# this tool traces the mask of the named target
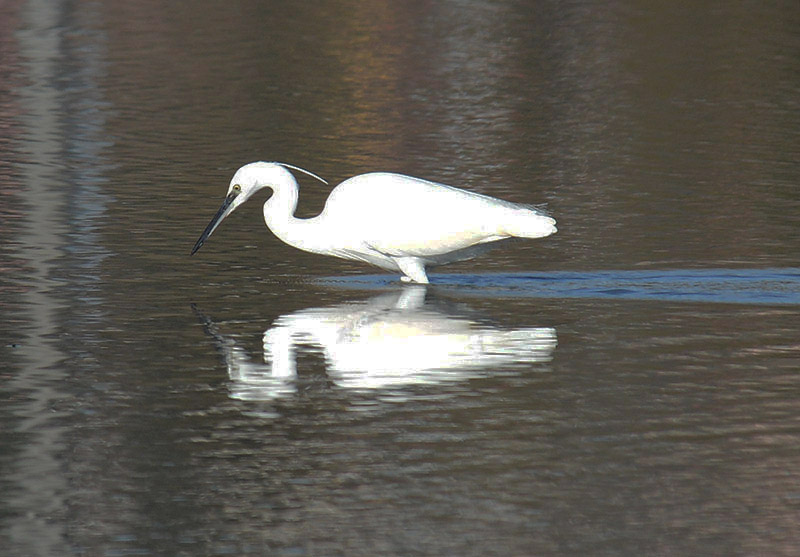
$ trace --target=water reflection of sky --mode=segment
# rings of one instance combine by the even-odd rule
[[[17,64],[10,72],[21,77],[12,97],[16,101],[0,113],[0,127],[14,138],[12,163],[14,171],[0,181],[0,190],[15,192],[19,204],[25,207],[21,218],[1,222],[2,233],[13,237],[14,254],[28,272],[13,278],[22,294],[11,303],[20,306],[14,317],[20,325],[14,332],[22,335],[14,353],[24,364],[24,372],[9,375],[3,386],[14,402],[4,407],[20,442],[13,452],[15,465],[4,474],[17,489],[11,502],[0,496],[0,504],[20,517],[11,536],[18,541],[20,554],[62,554],[64,532],[52,526],[53,521],[68,514],[63,454],[68,451],[68,427],[63,421],[63,414],[53,410],[70,398],[68,387],[69,374],[63,363],[69,356],[59,341],[64,338],[61,316],[67,314],[69,327],[89,343],[92,337],[89,325],[105,312],[99,292],[100,265],[109,252],[100,245],[99,227],[111,195],[103,188],[107,166],[102,152],[108,146],[107,107],[100,84],[105,72],[106,36],[95,27],[93,11],[74,10],[59,2],[28,2],[18,14],[14,36],[18,57],[5,58]]]
[[[489,297],[618,299],[777,305],[800,305],[800,268],[773,268],[769,269],[711,269],[623,270],[572,272],[557,271],[545,272],[462,274],[431,274],[433,286],[442,291],[452,289],[462,295],[476,295],[484,298]],[[393,278],[383,275],[361,275],[355,276],[320,279],[320,283],[341,288],[374,289],[386,288]]]
[[[257,362],[230,336],[224,335],[210,318],[200,315],[224,356],[231,383],[232,397],[244,400],[267,400],[295,393],[298,354],[314,350],[323,353],[327,375],[337,387],[357,390],[402,388],[414,385],[432,385],[462,381],[514,365],[548,362],[556,346],[556,330],[550,327],[530,327],[512,328],[492,327],[464,315],[448,311],[444,306],[426,303],[426,287],[410,286],[361,301],[301,310],[281,316],[263,334],[263,362]]]
[[[798,53],[797,3],[780,2],[754,10],[731,5],[542,4],[534,10],[520,2],[406,3],[237,3],[92,2],[14,0],[0,4],[0,307],[3,313],[0,371],[0,527],[8,554],[488,554],[705,554],[795,554],[797,520],[798,308]],[[202,200],[215,200],[238,164],[260,158],[287,160],[337,180],[368,170],[400,170],[517,201],[548,202],[561,227],[548,241],[526,243],[436,275],[422,305],[404,304],[395,278],[362,276],[307,284],[304,277],[376,272],[285,248],[267,232],[253,204],[199,262],[186,255],[206,217]],[[302,187],[301,217],[319,213],[329,188]],[[191,300],[219,319],[206,336],[187,307]],[[252,419],[263,408],[275,419]]]

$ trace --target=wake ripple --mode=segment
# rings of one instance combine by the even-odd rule
[[[430,274],[432,289],[458,289],[462,292],[491,297],[569,298],[651,300],[771,305],[800,305],[800,268],[773,268],[769,269],[702,269],[680,270],[619,270],[576,272],[568,271],[471,274]],[[349,289],[370,290],[396,288],[400,284],[397,275],[359,275],[339,277],[325,277],[314,282]]]

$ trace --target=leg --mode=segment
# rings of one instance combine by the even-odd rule
[[[426,274],[424,264],[421,259],[413,257],[396,257],[394,260],[404,275],[406,275],[401,277],[402,282],[413,282],[423,284],[427,284],[430,283]]]

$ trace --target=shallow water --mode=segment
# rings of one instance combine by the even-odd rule
[[[715,269],[658,270],[648,271],[566,271],[502,273],[444,274],[432,275],[436,290],[468,296],[472,295],[483,298],[503,298],[507,297],[567,299],[571,298],[614,299],[708,302],[740,304],[800,305],[800,269]],[[360,275],[356,277],[333,277],[315,282],[357,289],[388,288],[396,281],[395,277],[380,275]]]
[[[800,14],[792,1],[746,10],[734,6],[642,7],[621,3],[603,9],[553,2],[347,3],[147,2],[11,2],[0,5],[0,500],[0,540],[9,555],[356,555],[797,554],[800,513],[800,189],[800,110]],[[256,202],[231,215],[195,257],[187,254],[221,201],[231,174],[245,161],[277,159],[312,169],[333,183],[362,171],[400,171],[520,202],[546,203],[560,225],[554,237],[515,245],[469,262],[434,270],[430,287],[408,287],[373,269],[296,251],[279,243],[264,227]],[[300,216],[319,212],[329,189],[301,178]]]

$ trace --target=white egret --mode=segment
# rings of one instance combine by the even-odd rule
[[[274,192],[262,207],[266,225],[283,242],[306,251],[369,263],[389,271],[400,271],[404,282],[428,283],[426,267],[471,259],[511,238],[540,238],[556,233],[555,220],[536,207],[514,203],[405,175],[381,172],[364,174],[349,178],[332,189],[321,215],[303,220],[293,216],[298,202],[298,185],[290,169],[302,172],[327,184],[325,180],[301,168],[278,162],[254,162],[241,167],[232,178],[225,200],[192,249],[192,256],[226,217],[262,188],[270,188]]]

